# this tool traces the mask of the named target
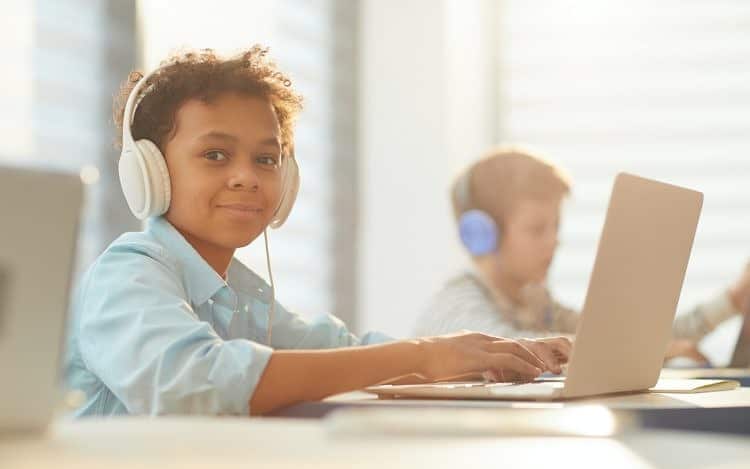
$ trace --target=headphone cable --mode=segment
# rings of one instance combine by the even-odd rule
[[[264,240],[267,264],[267,269],[270,281],[271,295],[271,302],[269,307],[268,320],[267,345],[271,347],[273,320],[275,309],[275,286],[273,278],[271,266],[268,240],[267,229],[264,229]]]

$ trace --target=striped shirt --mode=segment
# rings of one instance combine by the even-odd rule
[[[507,298],[490,291],[474,272],[465,272],[449,281],[431,300],[426,310],[419,316],[415,329],[415,336],[427,336],[444,334],[464,330],[477,331],[501,337],[516,338],[521,337],[536,338],[562,334],[575,335],[579,314],[575,311],[562,305],[553,299],[548,290],[542,287],[526,296],[531,299],[522,307],[515,305]],[[699,341],[722,322],[738,312],[732,304],[727,293],[722,293],[709,301],[699,305],[687,313],[677,316],[673,326],[673,337]]]

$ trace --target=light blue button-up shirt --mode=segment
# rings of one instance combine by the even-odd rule
[[[372,332],[360,339],[351,334],[340,320],[331,315],[324,315],[311,322],[275,304],[272,344],[267,344],[270,285],[234,258],[224,281],[165,218],[149,219],[145,231],[125,234],[114,241],[86,272],[73,300],[66,355],[66,380],[68,387],[85,392],[85,402],[74,415],[155,414],[248,414],[250,399],[274,349],[308,349],[340,347],[388,341],[388,336]]]

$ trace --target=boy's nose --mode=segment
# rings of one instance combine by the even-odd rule
[[[228,180],[228,186],[233,189],[244,189],[257,190],[259,183],[259,179],[256,173],[250,165],[239,165],[233,169]]]

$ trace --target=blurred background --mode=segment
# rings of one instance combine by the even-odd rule
[[[376,329],[406,337],[431,294],[469,262],[458,243],[447,190],[456,173],[494,143],[524,142],[567,170],[573,180],[573,195],[565,207],[560,248],[550,278],[551,289],[565,304],[581,308],[613,177],[621,169],[704,191],[704,207],[679,307],[682,312],[721,290],[737,277],[750,255],[750,2],[742,0],[578,1],[573,3],[548,0],[226,0],[173,2],[164,0],[5,0],[0,25],[4,60],[0,81],[0,164],[35,166],[80,173],[89,182],[76,271],[81,272],[119,233],[140,228],[125,206],[117,179],[111,101],[130,69],[151,70],[173,50],[210,47],[229,53],[256,43],[265,44],[307,101],[298,127],[296,144],[302,179],[301,193],[287,225],[271,235],[271,252],[279,300],[306,317],[329,311],[346,320],[356,332]],[[718,364],[727,362],[738,331],[738,321],[728,321],[704,341],[701,349]],[[255,242],[237,254],[260,274],[266,276],[262,245]]]

